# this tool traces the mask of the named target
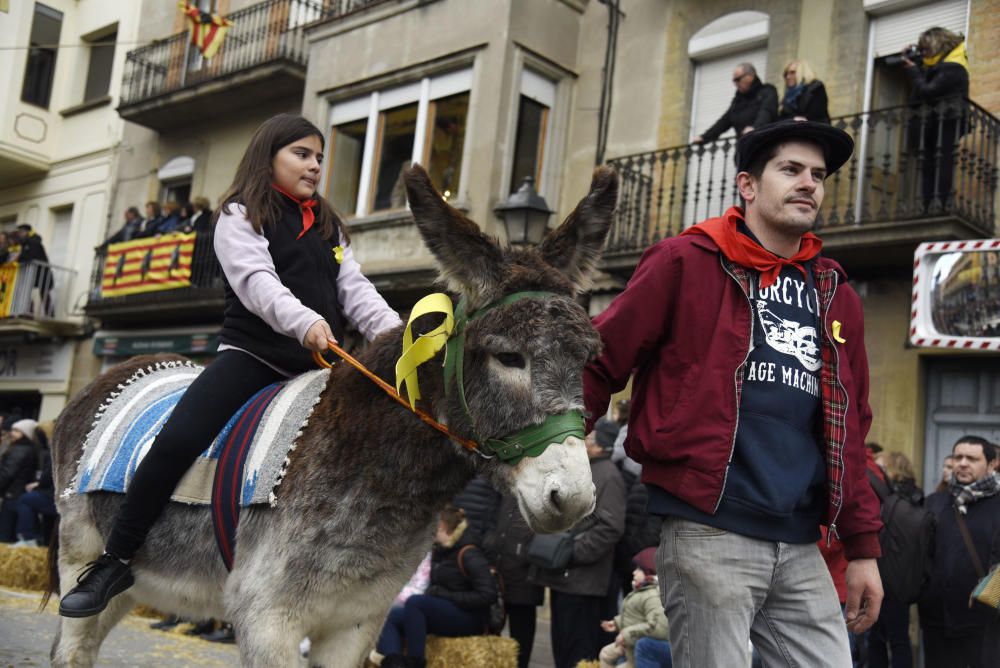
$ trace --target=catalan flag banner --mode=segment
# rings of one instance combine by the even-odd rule
[[[18,271],[18,263],[5,263],[0,266],[0,318],[5,318],[9,316],[13,299]]]
[[[178,4],[187,18],[189,28],[191,35],[191,44],[199,49],[204,59],[211,59],[217,52],[221,46],[226,33],[233,23],[220,15],[205,13],[185,0]]]
[[[101,284],[101,297],[112,297],[166,290],[190,286],[193,250],[197,233],[173,233],[156,237],[109,244]]]

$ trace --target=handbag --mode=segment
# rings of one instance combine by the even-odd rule
[[[493,635],[500,635],[506,624],[507,616],[505,601],[505,590],[502,575],[492,564],[489,569],[497,591],[496,597],[490,604],[488,611],[487,632]],[[474,545],[466,545],[460,549],[457,558],[458,565],[463,577],[468,578],[463,562],[463,556]]]
[[[572,559],[573,551],[574,535],[570,531],[550,534],[535,534],[529,543],[525,557],[526,561],[541,568],[549,570],[560,570],[566,568]]]
[[[986,573],[975,547],[966,523],[961,513],[957,508],[953,507],[958,524],[959,529],[968,552],[973,562],[977,575],[980,579],[970,595],[969,604],[970,609],[976,600],[977,601],[995,610],[1000,609],[1000,564],[995,565]]]

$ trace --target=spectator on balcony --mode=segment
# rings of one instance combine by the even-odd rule
[[[877,618],[883,590],[875,558],[879,557],[879,502],[866,477],[864,439],[871,424],[862,304],[837,262],[820,255],[821,241],[811,233],[824,198],[826,179],[850,160],[854,143],[848,134],[827,124],[787,120],[753,131],[738,139],[736,185],[744,204],[648,248],[625,289],[594,321],[604,351],[584,369],[584,400],[590,415],[603,415],[611,396],[634,381],[626,451],[641,464],[651,512],[664,517],[660,538],[658,573],[666,574],[661,595],[670,624],[671,652],[681,666],[748,666],[751,639],[767,665],[851,665],[847,631],[863,634]],[[833,584],[816,543],[823,523],[843,541],[846,560],[846,625]]]
[[[129,241],[142,237],[145,230],[145,221],[140,214],[138,208],[133,206],[126,209],[124,216],[125,221],[120,229],[106,240],[98,249],[106,248],[110,244]]]
[[[207,233],[213,231],[213,214],[209,200],[206,197],[200,196],[194,199],[190,205],[193,207],[193,211],[185,227],[185,231],[192,231],[198,233]]]
[[[937,27],[923,31],[916,46],[922,56],[921,62],[915,62],[904,55],[902,60],[911,83],[911,102],[917,107],[911,119],[909,137],[913,151],[920,154],[918,168],[921,174],[921,186],[924,208],[928,211],[950,210],[954,203],[952,190],[955,160],[959,139],[966,130],[966,99],[969,94],[969,66],[964,38],[961,34]],[[904,53],[912,52],[912,44]]]
[[[26,267],[26,271],[33,272],[33,287],[39,291],[40,298],[44,316],[51,318],[54,314],[54,303],[52,299],[52,293],[54,282],[46,251],[41,237],[33,230],[31,224],[19,224],[15,231],[15,238],[18,244],[17,257],[11,259]],[[32,302],[31,313],[34,314],[34,302]]]
[[[10,236],[5,232],[0,232],[0,264],[3,264],[9,261],[10,254],[10,250],[12,243]]]
[[[710,128],[692,139],[692,143],[712,142],[732,127],[739,137],[754,129],[775,121],[778,116],[778,97],[776,89],[773,85],[764,83],[759,79],[753,64],[744,61],[735,68],[732,79],[737,91],[728,109]]]
[[[155,201],[150,201],[145,204],[145,213],[146,217],[144,227],[140,237],[149,237],[154,235],[157,228],[163,221],[160,204]]]
[[[784,69],[785,89],[779,112],[779,119],[807,120],[825,123],[830,123],[830,118],[828,110],[828,99],[824,84],[818,79],[809,63],[805,59],[791,60]]]
[[[150,230],[151,235],[159,235],[168,234],[180,230],[183,224],[181,209],[180,204],[174,200],[165,201],[162,206],[163,216]]]
[[[222,203],[213,245],[223,271],[225,300],[219,355],[191,383],[138,466],[110,532],[105,552],[60,600],[60,615],[83,618],[101,613],[111,598],[134,584],[129,564],[166,506],[175,487],[197,457],[246,401],[267,385],[316,368],[312,352],[323,352],[343,337],[348,324],[354,326],[368,340],[403,323],[361,271],[350,244],[347,229],[318,190],[324,146],[323,131],[299,115],[279,114],[262,123],[255,131]]]

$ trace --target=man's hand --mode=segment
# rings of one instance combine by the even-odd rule
[[[698,144],[703,143],[704,139],[701,135],[697,135],[691,139],[691,143]]]
[[[606,632],[611,633],[617,631],[617,626],[614,620],[605,620],[600,623],[601,628]]]
[[[337,342],[328,323],[324,320],[318,320],[309,328],[304,338],[302,345],[306,348],[315,352],[325,352],[328,348],[328,342]]]
[[[861,559],[849,561],[846,573],[847,597],[845,613],[848,631],[857,634],[865,632],[873,625],[878,618],[883,597],[883,590],[876,559]]]
[[[39,484],[38,482],[32,482],[25,485],[25,492],[30,492],[38,488]]]

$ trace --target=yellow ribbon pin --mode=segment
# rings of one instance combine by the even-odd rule
[[[842,338],[840,334],[841,332],[842,323],[838,320],[834,320],[832,324],[832,336],[835,341],[839,343],[845,343],[846,339]]]
[[[396,378],[396,390],[398,394],[404,382],[411,409],[415,408],[415,403],[420,397],[417,374],[417,368],[435,356],[446,344],[454,328],[453,306],[450,298],[444,293],[434,293],[424,297],[415,305],[403,333],[402,353],[395,366]],[[435,329],[422,335],[414,342],[412,332],[412,324],[417,318],[432,313],[444,314],[444,321]]]
[[[343,260],[343,256],[344,250],[342,246],[339,245],[332,248],[337,264],[342,264]]]

